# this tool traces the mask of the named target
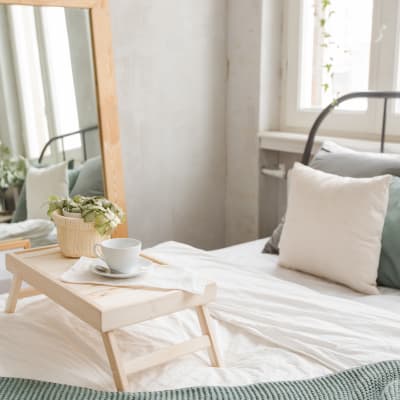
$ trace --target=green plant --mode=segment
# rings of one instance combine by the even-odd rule
[[[322,66],[322,70],[325,71],[325,77],[323,82],[321,85],[324,92],[333,91],[333,84],[335,73],[335,61],[333,55],[334,49],[341,51],[345,54],[351,55],[350,50],[342,48],[340,44],[336,42],[334,37],[327,31],[327,25],[335,13],[331,0],[320,0],[320,5],[319,10],[316,10],[315,15],[318,20],[321,33],[321,42],[320,46],[327,52],[327,60]],[[340,93],[338,92],[334,94],[332,92],[332,104],[335,104],[337,98],[339,97]]]
[[[21,186],[24,182],[27,170],[26,165],[25,159],[22,157],[12,157],[9,148],[0,142],[0,189],[5,190],[10,187],[17,186]]]
[[[47,214],[52,217],[53,213],[58,212],[61,216],[64,209],[69,212],[80,213],[85,222],[94,223],[94,226],[98,233],[102,235],[106,235],[111,234],[114,229],[125,220],[124,212],[115,204],[103,197],[88,197],[77,195],[72,198],[61,198],[57,196],[50,196],[48,204],[48,210]]]

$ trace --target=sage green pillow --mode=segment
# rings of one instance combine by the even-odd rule
[[[382,246],[377,281],[379,285],[400,289],[400,178],[396,177],[392,177],[392,182],[390,187],[390,191],[388,207],[383,229],[382,238]]]
[[[27,215],[26,196],[26,188],[25,183],[24,183],[21,189],[16,206],[16,208],[12,218],[12,222],[19,222],[23,221],[27,219]]]
[[[102,165],[102,160],[100,156],[98,156],[87,160],[80,168],[80,172],[75,184],[70,192],[70,196],[72,197],[76,195],[91,196],[104,196],[103,172]]]

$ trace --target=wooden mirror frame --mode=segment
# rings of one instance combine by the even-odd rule
[[[95,77],[101,147],[103,166],[103,172],[106,197],[116,203],[126,212],[125,193],[119,129],[118,110],[114,70],[111,29],[108,0],[0,0],[0,5],[17,5],[58,7],[87,9],[90,15],[93,52],[93,61]],[[127,223],[125,222],[116,229],[113,235],[115,237],[127,237]]]

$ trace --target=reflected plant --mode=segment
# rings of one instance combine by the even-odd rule
[[[26,163],[25,159],[21,156],[17,157],[12,157],[9,148],[0,142],[0,190],[6,190],[11,187],[18,187],[22,185],[25,179],[27,170]]]
[[[93,223],[96,230],[102,236],[111,234],[112,232],[117,226],[125,221],[125,215],[121,208],[107,199],[99,196],[95,197],[89,197],[77,195],[72,198],[61,198],[57,196],[50,196],[48,204],[48,210],[47,214],[51,218],[54,212],[56,212],[62,215],[64,210],[72,213],[76,213],[80,214],[84,221],[89,223]]]

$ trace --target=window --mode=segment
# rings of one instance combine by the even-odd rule
[[[283,55],[283,72],[284,70],[281,128],[308,131],[319,112],[336,98],[349,92],[371,90],[400,90],[399,7],[397,0],[296,0],[286,2],[285,16],[286,50]],[[365,135],[378,133],[381,122],[382,102],[375,100],[358,99],[343,103],[324,123],[325,130],[332,134],[337,131],[356,132]],[[400,133],[400,102],[392,101],[389,112],[388,134],[397,129]]]
[[[331,101],[331,99],[348,92],[368,89],[373,1],[368,0],[334,1],[331,7],[322,8],[320,0],[304,0],[303,7],[301,62],[300,109],[316,107],[320,108]],[[361,99],[351,103],[343,103],[344,108],[360,110],[366,109],[366,101]],[[358,14],[356,30],[354,24],[354,18]]]

